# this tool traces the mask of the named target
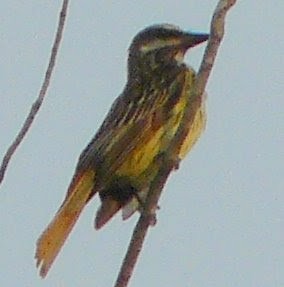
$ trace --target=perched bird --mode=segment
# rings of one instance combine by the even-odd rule
[[[126,85],[122,93],[115,101],[97,133],[80,155],[76,170],[68,190],[66,197],[54,218],[42,234],[37,243],[36,257],[41,276],[45,277],[61,248],[83,209],[93,196],[98,193],[102,204],[97,212],[94,228],[99,229],[114,215],[121,209],[124,220],[136,211],[141,209],[150,185],[160,168],[158,158],[167,148],[173,139],[181,121],[187,101],[190,101],[191,90],[195,79],[195,71],[183,62],[184,56],[187,50],[207,40],[209,35],[186,32],[173,25],[164,24],[151,26],[143,30],[135,36],[129,48],[128,65],[128,77]],[[205,125],[206,117],[203,100],[194,112],[194,120],[189,129],[188,135],[180,148],[179,157],[183,158],[199,137]]]

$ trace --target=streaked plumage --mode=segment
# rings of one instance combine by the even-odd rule
[[[73,178],[64,201],[54,218],[37,242],[36,258],[42,278],[46,275],[53,262],[84,207],[93,196],[98,192],[102,203],[95,220],[95,227],[99,230],[121,207],[124,220],[136,211],[148,192],[149,185],[159,170],[159,165],[155,159],[167,149],[179,126],[187,100],[190,100],[190,91],[195,79],[195,73],[193,69],[187,66],[182,62],[185,52],[190,48],[208,39],[208,34],[195,34],[187,33],[174,26],[168,24],[152,26],[140,32],[134,39],[129,49],[128,68],[128,80],[123,92],[116,100],[99,130],[81,155]],[[195,112],[194,120],[189,133],[180,150],[180,159],[184,157],[199,137],[205,125],[205,118],[204,102]]]

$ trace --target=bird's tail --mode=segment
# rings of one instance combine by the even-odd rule
[[[37,261],[37,265],[40,269],[40,276],[45,277],[64,243],[72,229],[89,198],[94,184],[95,172],[90,170],[91,171],[86,171],[81,174],[76,174],[70,185],[66,198],[54,218],[40,237],[37,242],[37,248],[35,257]]]

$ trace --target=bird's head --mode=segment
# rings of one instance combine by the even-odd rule
[[[188,49],[197,45],[207,40],[210,35],[203,33],[195,33],[183,31],[179,27],[168,24],[164,24],[162,25],[154,25],[147,28],[138,33],[134,38],[129,49],[129,59],[128,64],[129,72],[139,72],[141,69],[145,71],[155,70],[156,68],[176,65],[180,65],[183,61],[184,55]]]

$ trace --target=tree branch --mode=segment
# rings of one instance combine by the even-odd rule
[[[211,24],[210,36],[200,68],[197,74],[195,85],[190,98],[193,100],[187,102],[186,109],[180,126],[175,137],[168,150],[159,160],[162,160],[162,168],[158,173],[150,188],[143,211],[135,228],[125,257],[123,262],[114,287],[126,287],[131,277],[149,227],[153,222],[157,205],[164,185],[170,173],[178,165],[178,159],[179,149],[185,138],[193,121],[193,112],[201,103],[204,91],[217,54],[217,52],[224,34],[225,16],[228,11],[236,2],[236,0],[220,0],[214,12]]]
[[[55,66],[56,59],[58,52],[63,33],[64,26],[67,12],[68,4],[69,0],[63,0],[63,2],[60,14],[59,21],[55,38],[50,57],[48,66],[46,71],[44,80],[42,85],[38,96],[36,100],[33,104],[27,117],[21,129],[15,139],[9,147],[3,158],[2,163],[0,169],[0,185],[3,180],[9,163],[16,150],[23,140],[26,134],[31,127],[35,117],[37,114],[42,104],[48,88],[50,83],[51,76]]]

